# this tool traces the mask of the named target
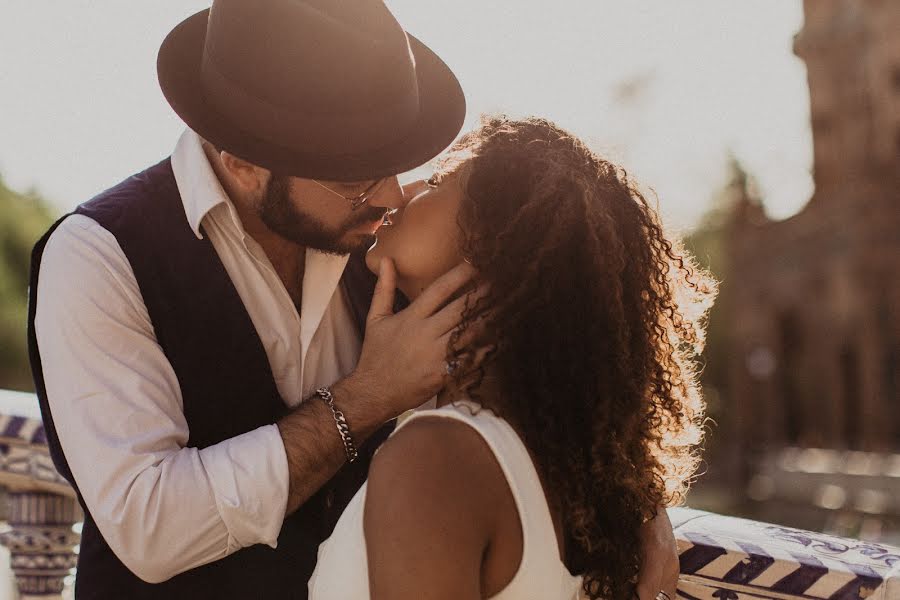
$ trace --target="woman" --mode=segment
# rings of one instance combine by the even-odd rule
[[[714,286],[663,233],[655,213],[621,169],[601,159],[571,135],[545,120],[491,117],[454,146],[425,190],[381,229],[367,262],[376,271],[384,257],[395,263],[398,287],[413,300],[431,282],[464,259],[475,267],[481,291],[470,294],[464,317],[448,348],[448,384],[437,398],[438,409],[420,411],[405,421],[379,451],[370,470],[369,479],[344,512],[331,538],[320,547],[318,567],[310,582],[310,598],[437,599],[556,599],[633,598],[640,560],[639,527],[661,507],[681,501],[695,467],[703,410],[691,358],[703,344],[700,320],[714,297]]]

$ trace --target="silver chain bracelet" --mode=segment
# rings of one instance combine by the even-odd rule
[[[344,415],[335,405],[333,395],[329,387],[323,387],[316,390],[316,394],[324,400],[332,411],[338,432],[342,440],[347,458],[348,462],[351,463],[357,459],[358,455],[355,445],[353,441],[349,426]]]

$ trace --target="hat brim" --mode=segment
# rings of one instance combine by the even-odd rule
[[[209,13],[207,8],[183,21],[167,36],[160,49],[157,64],[159,83],[166,98],[174,110],[191,129],[216,146],[250,162],[282,174],[335,181],[360,181],[379,178],[409,171],[431,160],[449,145],[460,131],[466,112],[465,98],[458,80],[446,64],[433,52],[412,35],[408,34],[411,49],[415,59],[419,98],[419,116],[407,132],[383,147],[363,153],[336,155],[319,155],[274,144],[249,132],[217,111],[208,101],[200,85],[200,73]]]

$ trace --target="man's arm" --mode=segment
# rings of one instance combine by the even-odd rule
[[[445,380],[444,360],[451,331],[458,323],[466,300],[464,296],[444,306],[448,298],[470,281],[474,273],[470,265],[462,264],[437,280],[405,310],[393,315],[396,275],[392,262],[384,259],[367,321],[366,334],[359,363],[351,375],[332,386],[336,407],[345,414],[355,445],[360,445],[386,422],[420,405],[439,391]],[[278,423],[288,461],[289,491],[286,513],[291,514],[328,481],[346,461],[344,448],[330,408],[321,400],[314,397],[301,405]]]
[[[258,543],[275,546],[283,520],[288,488],[287,461],[277,426],[269,425],[201,450],[185,447],[189,434],[176,375],[157,342],[130,265],[112,235],[89,218],[77,215],[68,218],[49,239],[42,261],[35,325],[50,406],[60,442],[80,491],[105,540],[120,559],[141,579],[157,583],[191,568],[220,559],[242,547]]]
[[[245,546],[262,543],[275,547],[285,514],[293,512],[335,473],[346,459],[330,410],[322,401],[306,402],[276,425],[266,426],[203,449],[185,448],[189,436],[178,379],[157,342],[131,267],[114,237],[90,218],[77,215],[68,218],[49,239],[42,261],[35,326],[50,406],[58,435],[77,485],[106,542],[129,569],[148,582],[161,582],[181,572],[222,558]],[[353,375],[333,386],[337,406],[344,411],[358,445],[390,419],[430,397],[441,386],[443,357],[449,333],[462,309],[459,300],[438,311],[438,306],[473,274],[464,266],[418,299],[414,309],[391,315],[394,289],[393,271],[381,279],[369,321],[362,359]]]

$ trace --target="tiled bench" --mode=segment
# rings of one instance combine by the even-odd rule
[[[813,599],[846,600],[900,600],[900,548],[849,539],[683,508],[669,510],[679,548],[681,572],[678,593],[686,599],[721,600],[752,600],[763,598],[808,600]]]

